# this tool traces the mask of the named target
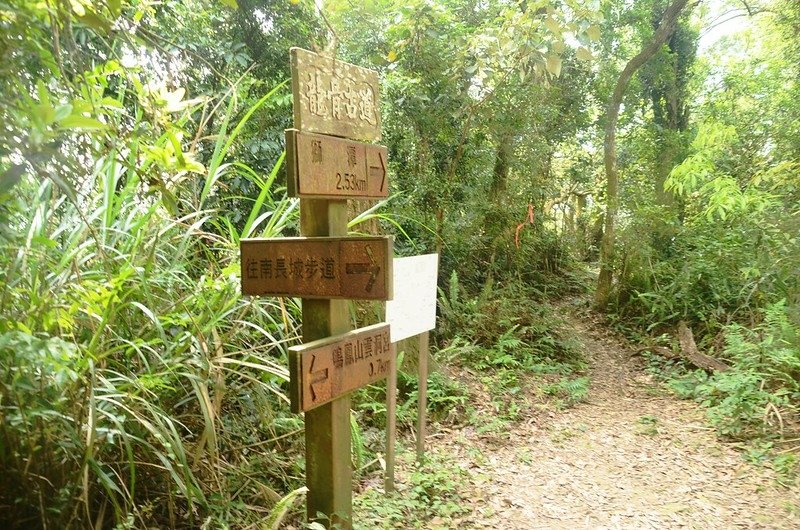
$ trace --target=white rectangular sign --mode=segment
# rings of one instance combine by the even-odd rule
[[[394,343],[430,330],[435,327],[437,293],[438,259],[438,253],[408,257],[394,258],[393,265],[394,299],[387,302],[386,307],[386,319],[390,326],[390,340]]]

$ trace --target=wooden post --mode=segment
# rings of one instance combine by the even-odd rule
[[[317,521],[324,525],[349,530],[352,526],[352,475],[350,419],[350,396],[347,395],[305,413],[306,479],[308,489],[307,500],[307,516],[309,521]],[[304,343],[351,330],[347,300],[302,299],[302,326]],[[305,236],[345,236],[347,232],[347,200],[301,199],[300,216],[301,234]]]
[[[387,427],[385,459],[386,466],[384,486],[387,494],[394,491],[394,475],[395,453],[396,431],[396,411],[397,377],[397,347],[396,343],[391,343],[390,350],[391,348],[389,372],[387,378],[386,403]]]
[[[426,429],[427,390],[428,368],[429,331],[427,331],[418,336],[419,343],[418,366],[418,410],[417,433],[417,462],[421,464],[424,460]]]

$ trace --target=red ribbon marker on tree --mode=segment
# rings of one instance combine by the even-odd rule
[[[515,244],[517,249],[521,248],[520,247],[519,235],[522,228],[523,228],[527,222],[531,225],[535,224],[534,223],[534,212],[533,205],[529,203],[528,208],[528,212],[527,219],[517,226],[515,234]]]

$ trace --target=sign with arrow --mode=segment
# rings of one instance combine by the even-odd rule
[[[332,298],[386,300],[391,299],[391,269],[392,237],[303,237],[260,239],[242,239],[240,243],[242,293],[247,295],[301,296],[307,298]]]
[[[389,327],[385,322],[356,330],[337,336],[326,338],[289,348],[290,390],[291,411],[297,413],[307,411],[331,401],[347,393],[380,380],[388,375],[390,363],[390,350]]]
[[[289,128],[286,132],[287,160],[287,188],[290,196],[306,198],[358,198],[373,199],[388,197],[387,160],[387,147],[315,134],[305,133]]]

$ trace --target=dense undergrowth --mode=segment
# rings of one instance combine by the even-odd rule
[[[669,242],[643,244],[631,233],[625,243],[625,261],[613,308],[620,323],[676,351],[680,349],[674,332],[678,321],[685,321],[693,331],[701,350],[728,364],[732,370],[712,373],[684,368],[669,371],[674,377],[671,385],[682,395],[695,399],[708,407],[709,419],[723,437],[742,440],[750,439],[797,438],[800,396],[800,289],[797,272],[800,268],[797,240],[800,215],[796,207],[797,191],[792,163],[754,175],[741,192],[717,182],[731,177],[715,174],[715,163],[707,160],[704,178],[682,166],[673,171],[673,186],[685,185],[686,217]],[[720,164],[733,154],[716,151],[704,155]],[[691,183],[702,178],[712,181],[703,186]],[[630,232],[640,232],[645,226],[630,226]],[[707,149],[710,139],[695,142]]]
[[[285,415],[285,347],[297,334],[299,310],[293,300],[252,300],[240,298],[236,239],[218,235],[223,224],[218,211],[203,208],[202,195],[192,204],[179,196],[181,215],[171,214],[162,197],[150,195],[140,176],[152,160],[153,146],[142,146],[134,136],[115,149],[93,146],[101,154],[73,196],[51,181],[22,180],[3,204],[11,212],[4,220],[0,307],[0,395],[2,399],[0,500],[5,527],[75,527],[113,521],[127,527],[158,525],[197,527],[212,519],[227,520],[275,502],[303,470],[284,450],[294,442],[285,436],[301,428],[300,420]],[[269,190],[275,175],[260,184],[266,190],[254,212],[266,201],[274,217],[266,223],[250,221],[244,230],[264,235],[277,234],[296,215],[294,202],[273,201]],[[218,140],[221,161],[226,134]],[[276,440],[267,450],[259,449],[268,440]]]
[[[676,132],[673,141],[682,146],[681,156],[670,163],[660,190],[629,190],[626,195],[628,216],[620,236],[619,275],[611,308],[615,319],[647,341],[680,351],[675,331],[681,320],[692,330],[700,350],[726,363],[731,370],[708,373],[683,363],[666,363],[671,386],[680,394],[698,401],[708,408],[709,419],[724,439],[781,444],[779,454],[791,455],[797,438],[800,408],[800,225],[797,134],[785,135],[786,130],[796,130],[797,118],[785,103],[797,97],[796,5],[780,17],[759,19],[737,38],[726,40],[714,54],[730,53],[723,64],[697,64],[711,78],[722,80],[720,85],[708,82],[693,89],[704,101],[695,108],[696,124]],[[666,152],[639,139],[630,142],[653,160],[661,160]],[[651,168],[634,161],[626,167],[630,179],[651,178]]]
[[[785,165],[754,176],[742,191],[736,191],[717,182],[731,177],[713,174],[715,164],[706,160],[709,182],[698,191],[686,196],[686,218],[667,245],[625,241],[626,262],[618,284],[613,317],[640,340],[680,350],[675,330],[678,322],[684,320],[693,331],[700,350],[726,363],[731,370],[708,372],[682,362],[657,362],[672,388],[681,396],[696,400],[707,408],[709,421],[723,438],[760,444],[775,444],[776,456],[788,470],[793,459],[791,440],[796,440],[800,427],[800,296],[797,272],[800,268],[797,240],[800,213],[796,208],[796,188],[793,165]],[[681,166],[673,172],[674,185],[702,177]],[[717,153],[706,155],[719,161],[734,155]],[[643,226],[630,227],[631,231],[643,230]]]
[[[320,16],[318,3],[209,0],[29,2],[0,2],[0,410],[0,525],[4,528],[251,528],[303,517],[303,420],[288,408],[286,348],[299,341],[299,301],[285,298],[241,298],[237,244],[242,237],[298,235],[298,201],[286,197],[282,130],[291,124],[288,47],[324,48],[332,26],[341,28],[341,57],[382,71],[384,143],[389,146],[393,196],[385,204],[353,205],[352,231],[395,233],[397,255],[441,250],[439,318],[433,337],[428,402],[432,421],[500,438],[520,419],[544,407],[565,407],[585,398],[588,388],[579,347],[563,330],[552,300],[588,289],[575,255],[593,256],[602,213],[592,121],[618,56],[590,68],[591,42],[601,38],[595,11],[512,10],[503,2],[397,2],[382,8],[329,2],[330,18]],[[620,238],[619,279],[612,307],[618,322],[673,348],[672,329],[680,319],[689,322],[702,349],[732,365],[730,372],[711,374],[654,360],[678,393],[706,404],[712,424],[727,438],[759,440],[764,453],[792,438],[800,400],[800,264],[796,124],[784,109],[797,100],[790,67],[768,56],[731,69],[736,97],[707,97],[704,125],[674,133],[696,137],[666,183],[675,201],[665,206],[633,184],[621,197],[628,219]],[[414,471],[404,495],[380,503],[373,488],[356,500],[367,527],[455,516],[465,506],[455,487],[459,473],[444,457]],[[356,392],[351,419],[357,489],[379,478],[386,418],[384,386],[374,385]],[[632,123],[631,148],[622,152],[621,168],[627,181],[649,183],[661,152],[656,135],[640,135]],[[401,344],[398,416],[401,435],[409,434],[415,419],[418,387],[413,344]],[[377,322],[379,308],[352,305],[353,326]],[[610,31],[596,52],[630,48],[629,37]],[[651,32],[652,6],[643,1],[633,14]],[[791,468],[793,455],[782,447],[784,468]],[[651,71],[643,88],[662,75]]]

